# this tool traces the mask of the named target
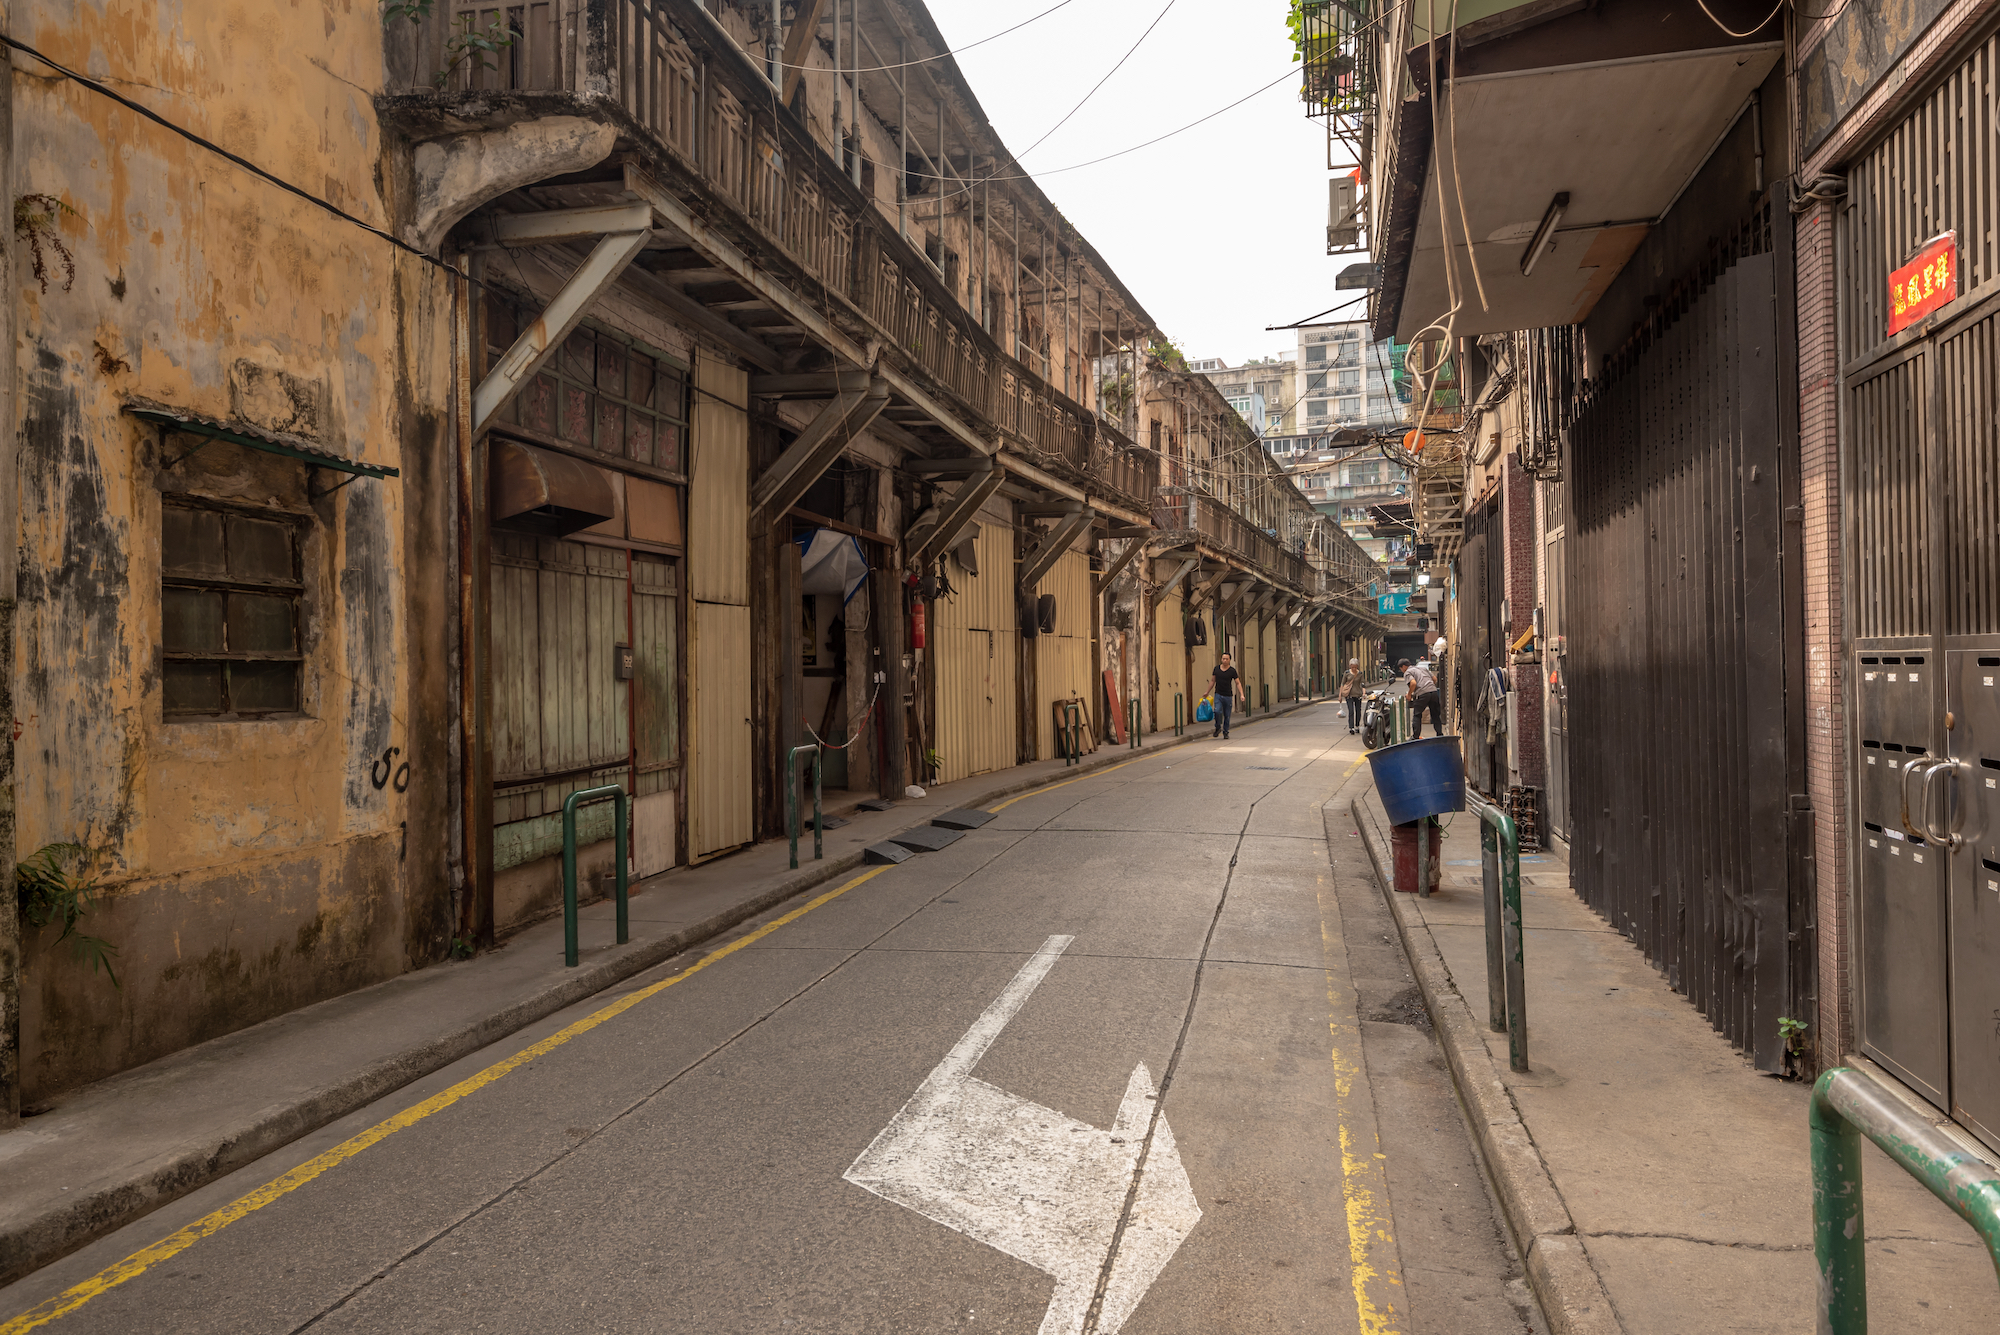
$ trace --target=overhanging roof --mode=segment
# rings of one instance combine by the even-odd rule
[[[1454,329],[1459,336],[1572,324],[1585,318],[1652,227],[1672,205],[1781,57],[1781,43],[1763,43],[1477,75],[1457,79],[1453,94],[1458,184],[1452,189],[1449,236],[1462,298]],[[1436,161],[1427,165],[1423,200],[1402,291],[1397,337],[1407,339],[1451,308]],[[1521,274],[1522,255],[1559,192],[1570,196],[1551,248],[1541,252],[1529,277]],[[1486,303],[1482,310],[1466,248],[1457,203],[1461,192]],[[1450,152],[1442,135],[1436,159]]]
[[[227,441],[263,452],[299,459],[316,467],[372,478],[396,477],[400,474],[396,468],[348,459],[299,436],[265,430],[245,423],[224,420],[138,398],[126,400],[122,410],[133,416],[175,430]]]

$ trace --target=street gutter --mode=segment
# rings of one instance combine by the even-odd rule
[[[1524,1124],[1473,1011],[1458,988],[1428,925],[1408,907],[1409,897],[1393,892],[1393,858],[1371,788],[1350,803],[1350,814],[1364,844],[1447,1060],[1462,1108],[1518,1254],[1524,1258],[1527,1277],[1552,1335],[1624,1335],[1624,1329],[1540,1152]]]

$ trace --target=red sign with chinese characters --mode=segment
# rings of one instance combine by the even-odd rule
[[[1954,232],[1946,232],[1927,242],[1912,260],[1891,273],[1889,278],[1890,312],[1887,333],[1892,336],[1951,301],[1958,293],[1958,264]]]

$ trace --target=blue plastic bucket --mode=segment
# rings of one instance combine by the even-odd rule
[[[1369,752],[1367,757],[1386,816],[1392,825],[1406,824],[1428,816],[1465,810],[1465,781],[1460,737],[1453,735],[1413,740]]]

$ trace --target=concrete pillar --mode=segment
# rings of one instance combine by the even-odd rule
[[[7,350],[0,371],[0,477],[0,533],[5,533],[7,558],[0,561],[0,719],[13,719],[13,699],[17,558],[19,534],[15,452],[20,427],[14,389],[17,372],[14,325],[16,281],[12,269],[13,246],[0,247],[0,291],[10,295],[0,302],[0,349]],[[10,727],[0,729],[0,958],[0,1131],[18,1123],[20,1107],[21,944],[15,880],[14,736]],[[0,197],[13,200],[12,175],[13,126],[12,121],[13,70],[10,50],[0,46],[0,187]],[[10,0],[0,0],[0,31],[11,31]]]

